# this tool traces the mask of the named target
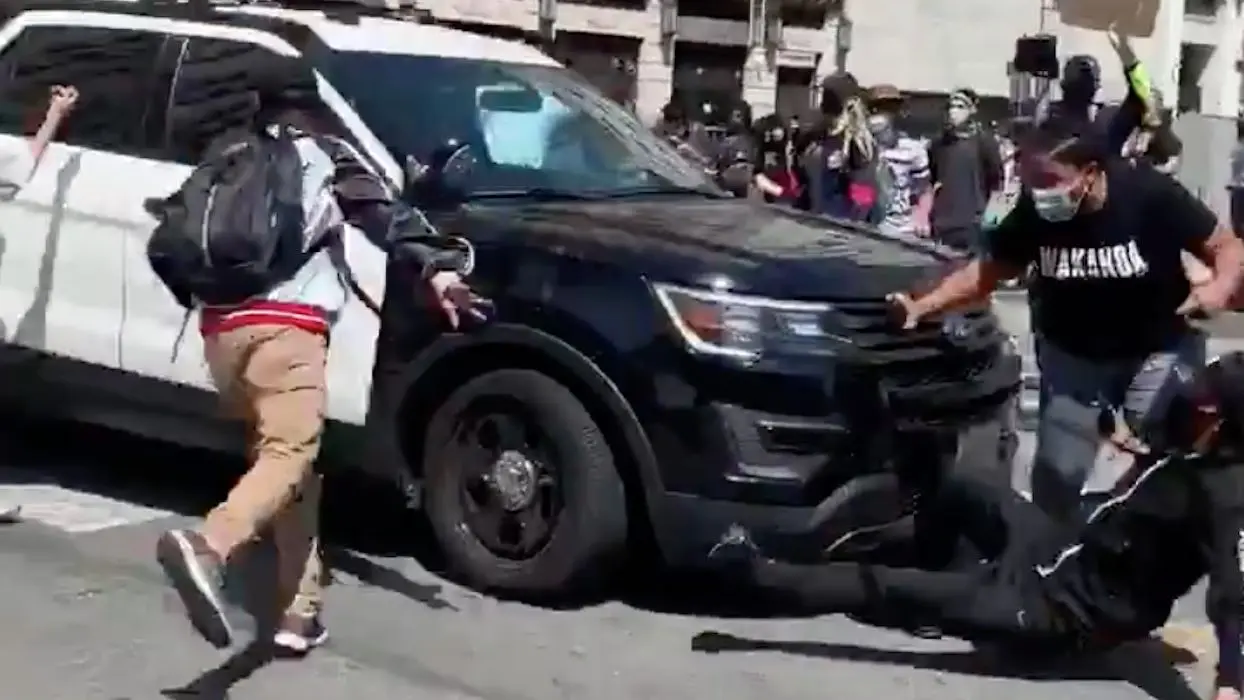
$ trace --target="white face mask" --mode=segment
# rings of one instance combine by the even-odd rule
[[[880,143],[886,146],[892,146],[897,139],[897,133],[894,127],[893,119],[888,114],[873,114],[868,117],[868,127],[874,138]]]
[[[1031,188],[1030,193],[1036,213],[1043,219],[1050,222],[1064,222],[1073,218],[1079,210],[1082,198],[1073,196],[1071,192],[1072,185],[1064,185],[1048,188]]]
[[[951,125],[956,126],[960,126],[968,122],[971,116],[971,110],[967,108],[958,106],[948,108],[947,116]]]

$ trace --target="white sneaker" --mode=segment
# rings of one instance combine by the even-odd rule
[[[279,652],[295,656],[302,656],[327,642],[329,634],[320,621],[318,616],[302,617],[287,615],[283,620],[280,627],[274,635],[273,642]]]

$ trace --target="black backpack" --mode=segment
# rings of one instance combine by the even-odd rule
[[[307,241],[302,199],[302,162],[294,142],[297,135],[283,129],[274,134],[249,132],[226,136],[208,148],[208,155],[173,195],[153,212],[160,221],[149,242],[147,252],[151,268],[183,307],[190,309],[197,304],[222,305],[237,304],[264,293],[293,276],[317,250],[318,241]]]

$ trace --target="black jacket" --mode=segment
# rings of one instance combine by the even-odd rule
[[[323,136],[317,140],[334,161],[333,193],[346,221],[357,228],[375,245],[388,253],[392,259],[419,268],[425,275],[434,270],[469,272],[471,254],[469,245],[462,239],[442,235],[432,227],[421,214],[401,199],[357,150],[346,141],[333,137]]]
[[[1244,609],[1244,577],[1239,548],[1244,542],[1244,463],[1230,463],[1206,458],[1193,460],[1145,458],[1111,493],[1104,495],[1074,536],[1060,538],[1065,544],[1035,568],[1041,590],[1089,635],[1115,641],[1141,637],[1166,623],[1174,604],[1205,575],[1210,577],[1205,609],[1217,632],[1220,646],[1220,671],[1227,685],[1240,687],[1241,614]]]

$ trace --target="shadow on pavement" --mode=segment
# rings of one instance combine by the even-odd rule
[[[268,643],[255,642],[227,658],[222,664],[206,671],[182,687],[162,690],[161,694],[170,700],[227,700],[230,691],[234,685],[248,678],[273,661],[276,657],[274,646]]]
[[[1196,700],[1200,697],[1171,661],[1169,650],[1156,640],[1128,645],[1105,655],[1085,657],[1079,660],[1053,664],[1020,663],[1011,659],[1001,659],[979,651],[918,651],[883,649],[847,644],[800,641],[750,639],[714,631],[698,633],[691,641],[691,650],[707,654],[763,651],[880,665],[891,665],[971,676],[983,676],[1035,681],[1125,681],[1157,700]]]
[[[166,444],[97,427],[45,422],[25,417],[6,418],[6,428],[0,435],[0,483],[47,484],[198,518],[222,501],[245,467],[241,458]],[[432,576],[443,568],[423,518],[408,508],[396,488],[344,472],[331,472],[325,476],[321,521],[324,557],[329,566],[369,586],[381,588],[438,610],[452,607],[439,597],[441,582]],[[259,542],[229,567],[230,590],[238,593],[235,602],[248,611],[267,609],[276,593],[250,583],[276,579],[269,545]],[[430,573],[427,582],[409,580],[404,573],[367,557],[413,557]]]
[[[637,572],[617,594],[620,601],[633,608],[654,613],[725,619],[760,619],[774,617],[793,619],[814,616],[797,610],[782,608],[779,603],[761,596],[740,596],[738,592],[723,586],[720,580],[708,573],[657,570]]]
[[[366,585],[386,590],[425,606],[430,609],[457,611],[458,607],[440,597],[444,587],[439,584],[427,584],[414,582],[397,570],[365,558],[345,549],[335,549],[325,553],[326,560],[333,571],[349,574]]]

